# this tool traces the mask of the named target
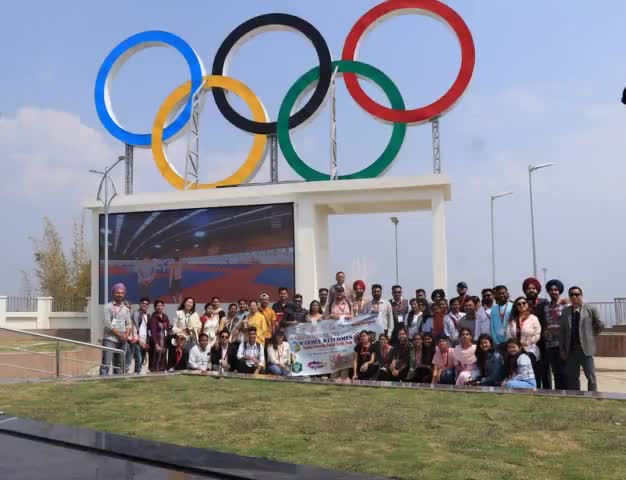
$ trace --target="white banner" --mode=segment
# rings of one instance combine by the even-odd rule
[[[285,333],[293,355],[292,376],[304,376],[325,374],[351,367],[354,356],[354,350],[359,333],[363,330],[375,332],[377,336],[384,331],[383,323],[379,319],[378,313],[360,315],[351,319],[337,320],[321,320],[316,323],[303,323],[287,328]]]

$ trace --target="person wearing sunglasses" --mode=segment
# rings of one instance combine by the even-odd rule
[[[588,384],[588,391],[597,391],[597,382],[593,355],[594,357],[596,351],[595,336],[599,335],[604,327],[596,308],[583,302],[583,292],[580,287],[574,286],[569,288],[568,294],[571,304],[563,309],[560,320],[561,324],[559,340],[559,347],[562,360],[566,362],[567,386],[568,390],[580,390],[580,369],[582,365]]]
[[[233,370],[232,366],[236,365],[236,357],[238,345],[230,342],[230,335],[228,330],[221,330],[219,334],[218,341],[211,349],[210,356],[210,362],[212,366],[212,370],[218,372],[229,372]]]
[[[538,279],[531,277],[523,281],[522,289],[525,295],[529,305],[530,312],[538,318],[543,333],[546,329],[545,306],[550,303],[548,299],[538,297],[542,290],[542,286]],[[535,373],[536,377],[537,388],[551,389],[552,385],[550,374],[550,369],[546,351],[545,343],[543,337],[538,340],[537,345],[539,349],[539,357],[536,365],[536,369]]]
[[[538,344],[541,337],[541,326],[538,319],[531,311],[530,305],[526,297],[518,297],[514,303],[506,329],[506,333],[507,339],[517,339],[520,343],[523,351],[527,353],[531,360],[536,383],[539,370],[538,363],[540,356],[540,352]]]

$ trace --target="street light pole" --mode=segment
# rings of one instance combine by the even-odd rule
[[[535,166],[529,165],[528,169],[529,175],[529,183],[530,203],[531,223],[532,245],[533,271],[533,275],[536,279],[537,275],[536,245],[535,235],[534,216],[533,198],[532,179],[532,173],[535,171],[555,165],[553,163],[548,163]]]
[[[496,284],[496,278],[495,255],[495,244],[494,221],[494,202],[496,199],[511,195],[514,193],[512,192],[506,192],[499,194],[493,195],[489,198],[491,198],[491,236],[492,270],[492,289]]]
[[[396,278],[396,284],[400,283],[399,282],[399,271],[398,250],[398,229],[399,219],[396,217],[391,217],[390,219],[393,224],[394,224],[395,228],[395,256]]]
[[[109,211],[111,203],[118,193],[115,184],[110,176],[110,172],[120,163],[126,160],[126,156],[120,156],[116,162],[110,166],[106,168],[103,172],[95,170],[89,170],[90,173],[101,175],[103,176],[98,189],[97,199],[103,203],[104,211],[104,292],[104,304],[107,304],[109,299],[109,288],[108,284],[109,270]],[[112,187],[113,193],[111,196],[108,189]],[[104,189],[104,199],[102,195]]]

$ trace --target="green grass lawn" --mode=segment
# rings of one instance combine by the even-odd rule
[[[184,376],[123,380],[13,385],[0,387],[0,409],[8,414],[114,432],[148,439],[336,469],[413,479],[611,479],[625,478],[626,440],[626,402],[526,396],[344,387]]]

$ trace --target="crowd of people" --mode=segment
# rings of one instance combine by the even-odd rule
[[[302,294],[290,297],[288,288],[278,288],[278,300],[270,306],[270,296],[264,292],[258,299],[242,299],[223,310],[219,297],[213,297],[198,314],[194,298],[183,298],[174,318],[170,319],[164,311],[164,302],[143,297],[134,312],[124,299],[126,291],[124,284],[116,284],[112,290],[113,301],[104,306],[104,345],[125,351],[125,362],[111,350],[104,350],[100,374],[107,375],[113,362],[113,373],[128,373],[132,363],[137,374],[147,362],[150,372],[189,370],[290,375],[293,357],[285,332],[288,327],[306,322],[315,323],[322,319],[341,320],[364,314],[377,314],[384,329],[382,333],[363,331],[355,337],[353,366],[331,374],[337,381],[364,380],[488,386],[522,389],[580,390],[580,368],[584,371],[590,392],[597,389],[594,361],[596,336],[602,331],[603,325],[595,308],[583,302],[583,290],[577,286],[570,287],[564,299],[564,283],[555,279],[546,283],[547,298],[540,297],[542,286],[536,278],[527,278],[522,285],[523,295],[511,300],[508,288],[503,285],[481,289],[481,297],[470,295],[465,281],[458,283],[455,297],[448,299],[444,290],[436,288],[428,298],[425,289],[416,289],[415,298],[405,299],[401,285],[393,285],[390,299],[384,299],[382,285],[372,284],[369,298],[364,281],[346,284],[344,272],[337,272],[335,285],[319,289],[318,296],[305,309]]]

